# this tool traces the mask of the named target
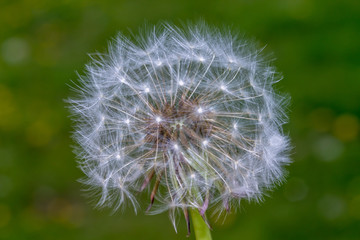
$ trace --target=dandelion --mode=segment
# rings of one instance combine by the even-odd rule
[[[108,206],[116,210],[129,204],[136,210],[141,206],[138,200],[138,192],[149,191],[149,204],[146,211],[153,214],[168,211],[176,231],[175,217],[183,211],[190,234],[190,214],[195,228],[202,228],[207,222],[206,214],[229,211],[238,207],[242,199],[258,201],[275,185],[282,181],[284,174],[283,166],[289,163],[287,152],[290,143],[281,129],[287,118],[282,108],[288,99],[274,92],[272,85],[280,79],[274,68],[262,59],[259,52],[251,44],[229,33],[200,24],[182,30],[169,24],[161,24],[132,42],[121,34],[110,47],[108,54],[98,54],[92,57],[93,61],[87,65],[87,75],[80,77],[81,85],[76,87],[77,96],[69,100],[75,121],[75,138],[79,146],[76,151],[81,169],[86,175],[84,182],[99,194],[98,206]],[[205,235],[210,239],[209,231],[205,230]],[[195,232],[198,238],[201,231]]]

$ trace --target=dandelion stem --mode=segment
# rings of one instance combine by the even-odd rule
[[[191,208],[189,208],[192,221],[194,232],[195,232],[196,240],[212,240],[210,230],[202,217],[197,209]]]

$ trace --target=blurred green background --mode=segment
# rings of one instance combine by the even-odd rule
[[[129,210],[111,215],[111,210],[95,210],[83,194],[81,184],[76,181],[83,175],[78,168],[71,147],[71,124],[63,100],[71,94],[67,84],[77,79],[76,71],[83,72],[85,63],[90,60],[86,53],[105,52],[109,40],[120,31],[136,31],[146,21],[152,24],[161,20],[180,21],[204,19],[210,24],[219,25],[226,24],[258,40],[260,46],[266,45],[265,54],[274,52],[275,64],[285,77],[277,86],[280,91],[289,93],[292,97],[290,112],[290,122],[286,127],[290,134],[294,146],[293,157],[294,162],[289,168],[288,182],[277,188],[263,204],[243,203],[240,212],[229,216],[224,222],[213,222],[213,238],[219,239],[360,239],[360,142],[359,138],[360,110],[360,1],[302,0],[248,0],[238,1],[232,0],[212,1],[190,0],[177,1],[167,0],[152,1],[140,0],[118,1],[103,1],[1,0],[0,5],[0,239],[185,239],[186,229],[182,217],[180,218],[179,233],[175,233],[166,213],[150,217],[141,212],[137,216]]]

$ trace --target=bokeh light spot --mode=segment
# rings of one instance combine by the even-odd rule
[[[316,141],[314,145],[314,149],[313,149],[315,153],[321,160],[326,161],[332,161],[340,157],[344,150],[344,146],[343,145],[340,141],[335,138],[331,136],[324,136]]]
[[[66,225],[75,227],[80,226],[83,222],[84,218],[84,214],[82,206],[71,202],[66,199],[60,198],[55,198],[50,201],[48,206],[47,208],[47,212],[49,215],[49,217],[55,221]]]
[[[5,86],[0,84],[0,129],[6,130],[10,130],[11,129],[15,126],[18,121],[17,117],[16,116],[16,108],[13,95],[9,89]]]
[[[4,61],[10,64],[17,64],[27,59],[29,55],[29,51],[30,52],[28,43],[23,39],[14,37],[7,39],[2,43],[1,50],[2,57]]]
[[[360,220],[360,195],[358,195],[352,199],[349,206],[349,214],[355,218],[359,220]]]
[[[335,120],[334,125],[333,131],[335,136],[339,139],[343,141],[351,141],[356,139],[358,135],[359,131],[359,122],[357,117],[349,114],[345,114],[340,116]]]
[[[324,195],[318,202],[318,209],[320,214],[324,217],[329,220],[333,220],[339,217],[344,213],[345,209],[345,204],[343,200],[340,197],[332,195]]]
[[[51,128],[46,122],[40,121],[36,121],[28,127],[27,132],[26,130],[26,135],[28,143],[33,146],[40,147],[45,145],[48,144],[51,139],[53,134],[53,130]]]
[[[28,231],[39,231],[43,230],[44,226],[46,225],[46,221],[42,215],[32,207],[28,206],[21,212],[20,219],[22,227]]]
[[[11,218],[11,212],[8,206],[3,204],[0,204],[0,228],[5,227],[9,222]]]

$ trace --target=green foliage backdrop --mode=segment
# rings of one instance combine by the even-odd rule
[[[292,154],[294,162],[288,169],[289,174],[287,183],[278,188],[261,204],[249,204],[244,202],[240,211],[216,222],[212,219],[214,239],[360,239],[360,142],[359,138],[360,92],[360,2],[356,0],[273,0],[217,0],[213,1],[193,0],[176,1],[170,0],[127,0],[96,1],[74,0],[1,0],[0,5],[0,239],[184,239],[186,234],[184,222],[180,220],[179,233],[175,234],[167,215],[147,216],[141,212],[137,216],[129,210],[119,213],[112,214],[110,210],[94,210],[82,191],[82,185],[76,181],[83,175],[77,167],[71,147],[71,123],[63,100],[70,95],[68,84],[77,78],[76,71],[83,73],[85,63],[90,60],[86,53],[105,52],[108,41],[120,31],[135,32],[146,21],[151,24],[164,20],[176,22],[202,19],[217,26],[228,25],[250,37],[255,37],[266,54],[274,52],[275,63],[284,76],[284,80],[277,84],[278,90],[291,94],[290,123],[286,126],[295,147]]]

